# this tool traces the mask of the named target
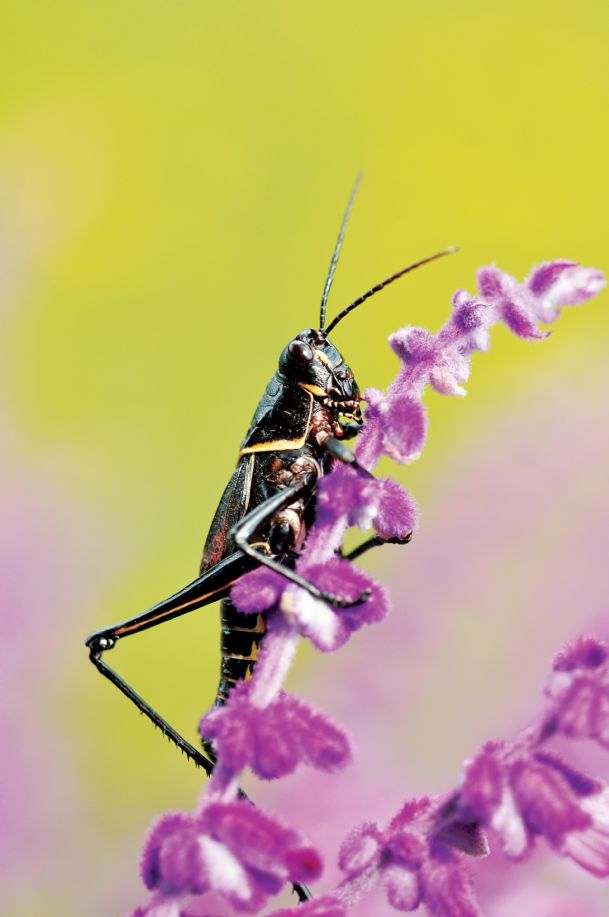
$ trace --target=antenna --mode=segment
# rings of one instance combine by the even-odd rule
[[[324,332],[326,313],[326,306],[343,242],[347,225],[355,198],[363,177],[363,171],[359,171],[346,208],[336,242],[325,283],[322,296],[320,310],[320,332]]]
[[[382,289],[407,273],[430,262],[455,252],[459,249],[455,246],[451,246],[446,249],[406,267],[374,286],[344,309],[333,319],[326,330],[326,334],[329,334],[346,315]]]

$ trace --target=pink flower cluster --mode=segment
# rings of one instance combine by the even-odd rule
[[[189,900],[200,906],[210,890],[223,896],[234,909],[255,914],[286,884],[314,881],[323,871],[319,853],[298,833],[239,797],[239,778],[246,766],[264,780],[291,774],[301,762],[325,771],[339,771],[351,758],[350,741],[341,728],[301,700],[281,690],[301,636],[324,652],[339,650],[358,629],[383,620],[390,606],[384,589],[340,554],[348,527],[373,528],[380,540],[405,539],[416,525],[417,511],[411,496],[395,481],[376,479],[369,473],[383,453],[400,462],[412,461],[422,450],[427,424],[421,398],[426,384],[443,394],[463,395],[472,353],[488,347],[490,326],[501,321],[520,337],[543,338],[537,323],[555,320],[564,305],[580,303],[597,293],[605,282],[601,274],[564,260],[538,266],[522,285],[492,266],[478,272],[478,297],[457,291],[449,320],[437,334],[405,327],[389,340],[403,364],[386,394],[370,388],[366,393],[366,422],[355,450],[359,466],[338,466],[318,483],[316,521],[295,566],[298,573],[324,591],[352,601],[365,594],[366,600],[348,607],[332,607],[263,567],[243,577],[232,590],[233,604],[243,614],[265,612],[267,624],[265,642],[252,680],[233,690],[225,707],[212,710],[201,720],[201,735],[213,745],[217,763],[208,789],[194,815],[167,815],[151,830],[142,861],[142,876],[153,897],[148,906],[135,912],[140,917],[187,917]],[[593,641],[583,641],[558,656],[547,690],[551,706],[547,716],[512,743],[489,743],[466,765],[462,787],[445,798],[407,803],[385,829],[370,823],[354,831],[340,848],[339,865],[346,876],[335,893],[286,911],[276,911],[274,916],[342,917],[372,884],[382,882],[390,905],[398,911],[413,911],[422,903],[437,917],[469,917],[480,913],[463,859],[487,853],[487,838],[498,837],[507,856],[525,858],[537,837],[544,837],[554,850],[600,876],[609,874],[609,805],[605,785],[579,773],[541,747],[557,734],[609,743],[609,668],[605,647]]]
[[[520,862],[530,856],[536,840],[543,838],[555,853],[569,858],[594,876],[609,877],[609,785],[578,771],[561,757],[544,749],[557,736],[594,740],[606,747],[609,734],[609,650],[603,643],[587,637],[567,646],[556,658],[546,690],[550,703],[544,715],[512,741],[488,742],[465,766],[460,788],[440,798],[408,801],[385,829],[371,822],[360,826],[344,841],[339,854],[339,866],[346,876],[333,897],[326,897],[327,909],[315,911],[316,917],[341,916],[378,882],[384,887],[388,903],[397,911],[412,912],[423,903],[434,917],[480,917],[481,912],[464,861],[466,857],[484,857],[489,851],[489,844],[497,843],[507,857]],[[301,908],[279,912],[283,915],[306,913]]]

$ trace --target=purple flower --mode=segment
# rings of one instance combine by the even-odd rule
[[[373,525],[382,539],[402,539],[417,527],[418,519],[418,509],[411,495],[398,482],[390,478],[379,481],[379,495],[378,512]]]
[[[231,599],[236,608],[244,614],[249,614],[269,611],[277,605],[287,583],[286,578],[263,566],[262,566],[242,577],[233,587],[231,593]]]
[[[370,529],[377,512],[378,495],[377,497],[378,483],[374,478],[362,474],[345,464],[337,463],[331,472],[320,479],[317,488],[317,510],[316,529],[319,525],[330,528],[339,522],[343,530],[349,526],[357,526],[363,529]]]
[[[417,459],[421,455],[427,432],[427,419],[422,405],[413,397],[406,396],[395,401],[390,400],[379,390],[371,388],[365,391],[366,409],[366,423],[358,438],[357,449],[358,459],[365,468],[372,468],[381,454],[385,454],[398,464],[406,464]]]
[[[407,537],[416,523],[417,510],[411,496],[396,481],[374,479],[352,468],[340,465],[320,481],[318,492],[318,513],[316,523],[309,535],[296,567],[297,572],[322,591],[352,603],[365,592],[369,592],[368,599],[350,607],[332,606],[313,597],[307,592],[274,572],[263,569],[256,570],[241,579],[233,588],[231,596],[236,607],[244,613],[262,612],[281,613],[290,628],[311,641],[315,647],[323,651],[333,651],[345,644],[353,632],[364,626],[382,620],[389,610],[386,591],[367,574],[337,555],[349,524],[365,528],[373,524],[379,536],[389,539]]]
[[[599,876],[609,876],[609,791],[605,785],[576,771],[555,755],[526,750],[516,745],[490,743],[467,765],[459,806],[462,816],[476,819],[493,830],[501,837],[505,853],[512,858],[520,859],[528,855],[537,836],[543,836],[559,854],[570,857],[587,870]]]
[[[463,352],[467,353],[475,351],[487,351],[490,345],[490,337],[489,330],[491,315],[491,311],[488,305],[478,299],[470,297],[466,290],[459,290],[452,296],[453,310],[450,323],[462,341],[461,347]]]
[[[321,770],[334,772],[345,766],[352,754],[347,735],[327,718],[300,699],[282,692],[275,700],[261,708],[251,702],[251,682],[239,685],[232,691],[225,707],[213,709],[203,717],[200,726],[201,736],[212,741],[222,767],[239,774],[248,765],[261,779],[273,779],[292,773],[299,763],[308,763]]]
[[[441,394],[462,396],[466,393],[461,384],[468,380],[470,369],[469,360],[464,351],[464,346],[469,334],[449,321],[436,336],[422,329],[407,327],[391,335],[389,339],[390,346],[405,364],[390,388],[390,395],[420,397],[426,384],[430,385]]]
[[[578,305],[595,295],[606,285],[606,280],[601,271],[579,267],[577,263],[564,260],[558,260],[542,264],[534,268],[524,284],[534,297],[534,308],[539,320],[545,323],[553,322],[558,316],[563,306]]]
[[[338,892],[346,902],[353,902],[377,881],[382,882],[389,904],[398,911],[412,912],[425,903],[430,914],[440,917],[480,917],[481,913],[475,900],[470,879],[459,857],[448,847],[433,837],[432,831],[438,808],[427,799],[407,803],[383,832],[375,823],[366,823],[349,835],[341,847],[339,855],[339,866],[346,876]]]
[[[299,587],[290,584],[283,594],[280,607],[289,622],[318,649],[327,652],[332,652],[343,646],[354,632],[367,625],[379,622],[385,617],[389,608],[387,591],[365,573],[347,561],[340,558],[335,557],[322,564],[312,566],[304,565],[298,568],[311,582],[325,592],[331,593],[349,601],[354,601],[367,590],[370,596],[359,604],[344,608],[336,608],[314,597]]]
[[[573,262],[557,261],[539,265],[523,285],[494,266],[482,268],[477,275],[480,296],[473,298],[463,289],[453,295],[453,310],[450,318],[436,335],[419,328],[405,327],[391,336],[390,345],[403,364],[386,395],[373,388],[366,391],[366,422],[356,449],[358,460],[370,470],[384,453],[399,463],[409,462],[418,456],[423,446],[426,432],[426,420],[420,399],[427,384],[443,395],[465,395],[463,384],[469,377],[471,353],[489,349],[489,328],[501,320],[514,333],[525,338],[543,338],[548,334],[539,330],[537,323],[555,321],[563,305],[581,303],[599,292],[606,282],[601,272],[580,267]]]
[[[361,603],[347,608],[333,607],[271,571],[256,570],[241,579],[233,588],[231,596],[236,607],[244,613],[258,611],[281,612],[289,626],[296,632],[310,640],[317,649],[324,651],[335,651],[345,644],[353,632],[365,625],[381,621],[388,612],[388,600],[386,591],[369,576],[348,562],[334,555],[330,560],[315,565],[303,564],[297,567],[298,572],[323,591],[330,592],[348,601],[354,601],[366,590],[370,591],[370,597]],[[265,606],[272,593],[274,598],[274,606]]]
[[[526,338],[541,338],[548,337],[547,333],[541,332],[537,326],[538,316],[535,309],[536,302],[535,295],[524,285],[520,286],[513,277],[501,271],[493,265],[479,270],[477,274],[477,281],[480,294],[484,301],[492,306],[498,318],[502,320],[514,334]]]
[[[609,749],[609,664],[607,646],[591,638],[581,638],[575,643],[567,646],[554,660],[553,671],[546,686],[546,694],[555,703],[551,721],[554,728],[568,737],[592,739]]]
[[[550,323],[556,320],[563,306],[580,304],[598,293],[607,282],[600,271],[583,268],[571,261],[558,260],[539,265],[531,273],[523,285],[519,285],[514,278],[493,266],[482,268],[477,275],[479,291],[483,299],[495,309],[498,315],[516,335],[535,338],[548,336],[538,330],[537,322]]]
[[[236,908],[247,913],[254,913],[262,907],[270,896],[277,894],[287,881],[306,882],[317,879],[321,872],[321,862],[318,853],[294,831],[285,827],[247,802],[240,800],[228,803],[208,802],[196,815],[170,814],[160,819],[152,829],[143,853],[141,867],[142,877],[147,888],[167,898],[214,891],[224,896]]]
[[[469,354],[475,347],[474,340],[479,338],[483,327],[476,324],[474,303],[468,321],[465,316],[465,305],[460,298],[456,321],[451,319],[436,336],[423,329],[405,327],[389,337],[390,345],[403,364],[396,378],[390,386],[386,395],[375,389],[366,390],[366,423],[358,441],[356,455],[361,464],[371,470],[383,453],[398,463],[407,463],[418,457],[424,445],[427,423],[423,407],[420,400],[426,384],[445,395],[465,395],[462,385],[469,376]]]
[[[572,643],[568,643],[556,656],[553,662],[553,671],[574,673],[578,670],[586,670],[596,673],[604,666],[606,675],[606,664],[609,657],[609,651],[606,645],[592,637],[581,637]]]
[[[339,464],[319,481],[317,499],[317,519],[302,556],[303,566],[320,563],[332,557],[341,546],[345,531],[350,526],[357,526],[365,531],[373,526],[382,537],[404,537],[412,531],[417,522],[417,509],[410,495],[397,481],[370,477],[349,466]]]
[[[433,855],[422,864],[420,878],[423,889],[423,899],[430,914],[436,917],[484,917],[478,904],[469,872],[445,848],[435,847]]]

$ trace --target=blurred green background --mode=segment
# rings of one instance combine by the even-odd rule
[[[462,251],[395,284],[340,326],[335,337],[362,386],[385,386],[396,369],[385,336],[407,322],[435,328],[446,318],[453,289],[474,287],[474,269],[492,261],[521,278],[538,261],[562,256],[607,270],[609,9],[603,2],[418,3],[276,3],[5,2],[1,13],[0,102],[0,452],[2,467],[6,687],[2,703],[6,726],[3,912],[12,917],[121,914],[143,898],[135,867],[147,825],[158,812],[193,806],[202,778],[90,667],[81,641],[89,631],[140,611],[194,577],[207,528],[253,410],[289,336],[317,322],[319,299],[341,214],[357,171],[365,171],[330,301],[330,315],[398,267],[453,243]],[[554,423],[556,451],[537,469],[570,558],[569,532],[582,497],[573,492],[562,513],[551,475],[566,439],[575,455],[562,480],[584,488],[591,510],[599,511],[608,450],[589,463],[585,439],[573,446],[573,419],[585,404],[592,432],[606,425],[608,320],[606,295],[562,316],[550,341],[535,346],[496,332],[490,356],[476,358],[466,402],[430,398],[431,437],[421,462],[399,473],[424,511],[420,540],[431,537],[451,472],[459,467],[462,537],[479,480],[468,475],[473,453],[508,412],[526,413],[542,390],[546,399],[527,435],[546,443],[545,421]],[[193,738],[199,717],[213,697],[217,670],[218,615],[214,607],[123,643],[111,661],[171,722]],[[504,651],[513,609],[506,600],[505,617],[489,625],[496,637],[490,656],[479,626],[451,623],[452,692],[460,690],[460,659],[486,683],[493,668],[506,698],[517,680],[534,691],[561,639],[579,630],[577,613],[551,632],[537,671]],[[474,733],[464,745],[425,746],[411,791],[421,793],[455,783],[461,760],[487,735]],[[540,538],[511,555],[522,575],[539,561],[546,517],[530,518],[525,500],[519,509],[523,532],[533,525]],[[369,564],[389,583],[417,561],[416,543],[407,556],[391,551]],[[426,669],[427,710],[441,736],[445,686]],[[518,429],[493,460],[523,472]],[[472,556],[469,607],[502,564],[480,570]],[[292,680],[306,693],[319,661],[305,651]],[[421,710],[404,741],[412,749],[429,728]],[[495,729],[508,734],[514,723],[498,716]],[[498,698],[478,684],[471,697]],[[399,732],[391,721],[388,757]]]

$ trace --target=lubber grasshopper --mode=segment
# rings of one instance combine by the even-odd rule
[[[327,336],[351,310],[408,272],[455,250],[450,248],[408,266],[371,288],[338,314],[326,328],[326,306],[353,201],[359,184],[358,178],[344,215],[323,290],[318,330],[308,328],[291,340],[281,353],[278,366],[256,410],[240,452],[238,464],[222,496],[205,543],[199,576],[178,592],[131,619],[96,632],[87,638],[91,661],[102,674],[112,682],[192,760],[211,774],[214,755],[206,756],[184,739],[101,658],[121,639],[222,599],[222,664],[216,704],[224,703],[232,685],[252,673],[265,628],[263,616],[237,614],[229,599],[230,589],[241,576],[262,564],[274,570],[315,597],[340,608],[353,604],[340,596],[327,594],[295,573],[294,562],[315,517],[316,481],[338,461],[350,463],[364,473],[343,441],[357,435],[362,425],[359,390],[351,370]],[[374,536],[346,556],[352,559],[384,541]],[[360,594],[355,603],[366,601],[367,593]],[[398,542],[407,543],[411,533],[406,533]]]

